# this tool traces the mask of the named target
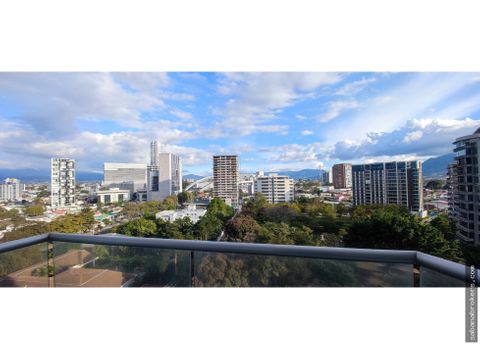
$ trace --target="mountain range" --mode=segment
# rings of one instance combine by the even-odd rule
[[[44,170],[34,169],[0,169],[0,181],[8,177],[18,178],[24,182],[28,183],[35,182],[46,182],[50,181],[50,173],[48,169]],[[446,176],[447,166],[453,162],[454,154],[452,153],[426,160],[423,164],[423,173],[425,177],[432,178],[442,178]],[[301,169],[303,170],[281,171],[273,172],[282,175],[287,175],[293,179],[320,179],[320,178],[324,171],[319,169]],[[77,181],[101,181],[104,175],[100,172],[93,172],[77,171],[76,176]],[[196,174],[188,174],[183,176],[184,179],[192,179],[197,180],[204,177]]]

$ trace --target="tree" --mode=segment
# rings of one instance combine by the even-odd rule
[[[260,227],[256,221],[250,216],[246,215],[242,215],[230,220],[226,224],[225,228],[225,232],[228,237],[233,240],[244,242],[254,242],[260,229]]]
[[[299,211],[294,207],[284,204],[278,205],[262,209],[261,212],[268,220],[276,222],[288,222],[294,219],[300,211]]]
[[[193,202],[194,198],[194,196],[192,192],[187,191],[183,191],[177,195],[178,201],[181,204],[189,203]]]
[[[429,180],[425,186],[425,188],[432,190],[439,190],[443,188],[444,184],[445,183],[441,180]]]
[[[223,221],[218,217],[211,213],[208,212],[195,224],[194,231],[195,236],[200,239],[204,240],[215,239],[221,233],[223,226]]]
[[[207,207],[207,212],[212,215],[217,217],[222,220],[226,220],[232,217],[233,215],[233,208],[225,203],[223,199],[219,198],[214,198],[209,204]]]
[[[433,219],[431,220],[430,225],[434,227],[442,233],[445,238],[446,239],[450,241],[455,241],[456,237],[456,224],[454,220],[449,219],[447,215],[443,214],[440,214]]]
[[[265,243],[276,244],[280,244],[293,245],[295,241],[291,235],[291,229],[289,225],[285,223],[266,222],[261,228],[258,236],[259,242]]]
[[[361,208],[363,214],[361,217],[358,212],[354,213],[355,217],[354,221],[348,230],[344,238],[344,242],[347,247],[369,248],[394,249],[416,250],[453,260],[458,261],[459,250],[457,243],[447,240],[442,233],[435,227],[422,222],[419,218],[404,211],[398,207],[368,207],[366,206]]]
[[[131,221],[121,225],[117,229],[118,233],[127,235],[131,236],[142,237],[149,237],[155,235],[157,232],[157,226],[155,221],[141,218],[139,219],[135,219]]]
[[[177,196],[173,195],[170,195],[163,200],[163,204],[166,210],[175,210],[178,202]]]
[[[28,216],[38,216],[43,215],[44,211],[44,207],[43,206],[39,204],[40,205],[32,205],[25,209],[25,214]]]

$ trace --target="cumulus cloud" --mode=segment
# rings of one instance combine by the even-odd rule
[[[116,73],[112,74],[106,73],[0,73],[0,95],[10,100],[20,108],[19,120],[33,127],[38,133],[49,133],[51,137],[59,137],[76,130],[76,122],[80,120],[93,121],[110,120],[128,128],[144,128],[144,124],[141,118],[142,113],[164,109],[166,105],[161,96],[161,92],[156,91],[169,84],[167,74],[148,74],[138,73],[124,74]]]
[[[472,73],[416,73],[414,74],[406,74],[393,84],[382,90],[382,96],[386,101],[362,101],[361,111],[356,111],[340,121],[336,121],[336,126],[329,130],[326,134],[329,138],[336,139],[346,138],[360,140],[365,138],[369,132],[391,132],[405,125],[409,119],[420,118],[428,118],[459,119],[469,116],[480,109],[480,97],[478,89],[473,89]],[[463,94],[462,100],[450,101],[460,92],[465,91],[470,86],[469,94]],[[436,109],[433,113],[432,108]]]
[[[409,133],[404,137],[403,142],[408,143],[421,139],[423,136],[423,132],[419,130],[417,130]]]
[[[300,133],[305,136],[312,135],[314,134],[314,132],[310,130],[304,130]]]
[[[473,133],[480,125],[480,120],[475,120],[468,118],[463,120],[451,119],[439,119],[425,118],[411,120],[404,126],[391,132],[369,133],[366,138],[359,140],[343,140],[335,143],[329,154],[330,157],[345,160],[369,157],[375,158],[379,157],[408,156],[428,157],[442,155],[452,151],[452,142],[458,137],[464,136]]]

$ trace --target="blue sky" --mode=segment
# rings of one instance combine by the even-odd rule
[[[183,160],[185,173],[208,174],[211,170],[211,155],[225,153],[239,154],[242,171],[314,168],[328,168],[338,161],[355,163],[401,159],[426,159],[451,152],[451,141],[457,137],[472,133],[480,124],[480,73],[315,73],[292,72],[288,73],[0,73],[0,168],[48,168],[50,156],[65,156],[76,158],[79,171],[101,171],[104,162],[148,162],[150,140],[158,139],[163,150],[180,154]]]

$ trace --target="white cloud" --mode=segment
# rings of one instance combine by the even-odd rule
[[[371,78],[362,78],[361,80],[357,80],[349,83],[343,86],[335,92],[336,95],[347,96],[351,96],[356,94],[361,91],[367,86],[377,80],[377,79],[373,77]]]
[[[422,158],[434,156],[443,155],[452,151],[452,143],[456,138],[473,133],[480,125],[480,120],[475,120],[468,118],[463,120],[453,119],[439,119],[425,118],[412,120],[400,128],[390,132],[376,133],[369,133],[366,138],[359,140],[343,140],[336,142],[326,155],[332,158],[346,160],[365,158],[369,158],[376,159],[380,157],[415,157]]]
[[[174,109],[170,111],[171,114],[181,119],[186,119],[184,120],[192,119],[193,115],[188,112],[177,109]]]
[[[410,132],[403,138],[403,142],[408,143],[419,140],[420,139],[423,137],[423,132],[419,130],[414,131]]]
[[[310,130],[304,130],[300,133],[305,136],[312,135],[314,134],[314,132]]]
[[[225,119],[219,122],[218,127],[222,129],[233,129],[240,134],[244,135],[273,129],[261,124],[274,120],[283,109],[305,99],[313,96],[316,89],[322,86],[336,83],[341,80],[341,76],[334,73],[226,73],[220,81],[218,89],[221,94],[229,97],[224,108],[216,111],[217,115],[221,115]],[[286,130],[280,130],[283,134]]]
[[[328,122],[336,118],[343,112],[346,110],[358,108],[361,105],[355,100],[341,100],[337,101],[330,102],[326,112],[317,117],[317,120],[321,122]]]
[[[325,136],[331,139],[364,139],[369,132],[390,132],[403,126],[410,119],[421,117],[460,118],[471,115],[473,110],[480,110],[480,102],[475,105],[470,103],[463,106],[453,106],[448,113],[441,113],[445,107],[444,102],[468,86],[472,86],[472,75],[468,73],[417,73],[404,75],[403,80],[383,90],[382,96],[390,98],[387,103],[379,104],[373,101],[362,102],[362,111],[356,111],[349,117],[335,123],[335,126],[326,131]],[[439,110],[433,113],[429,110],[433,107]]]
[[[377,105],[384,105],[392,102],[395,99],[391,96],[379,96],[372,99],[372,102]]]
[[[23,122],[30,125],[40,133],[49,133],[52,138],[57,138],[76,130],[76,124],[78,120],[91,121],[110,120],[124,127],[131,128],[143,128],[142,113],[156,111],[167,107],[162,98],[163,90],[160,89],[169,84],[167,75],[159,73],[150,74],[138,73],[123,74],[119,73],[110,74],[106,73],[0,73],[0,95],[15,102],[22,110],[18,117]]]

